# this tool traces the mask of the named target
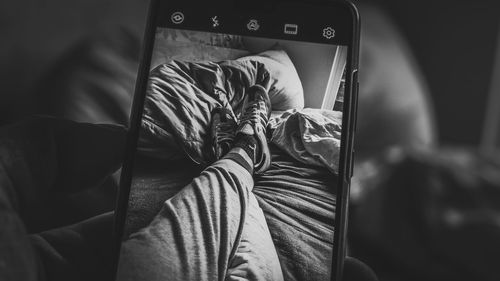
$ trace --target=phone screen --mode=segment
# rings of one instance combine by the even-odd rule
[[[337,258],[343,254],[342,237],[337,237],[341,224],[339,216],[345,216],[345,203],[349,174],[351,137],[347,126],[352,126],[352,91],[354,26],[351,13],[341,12],[333,6],[286,4],[269,9],[239,9],[226,5],[222,6],[208,5],[202,7],[179,3],[153,5],[151,25],[134,103],[135,124],[134,147],[122,178],[123,220],[116,280],[333,280]]]

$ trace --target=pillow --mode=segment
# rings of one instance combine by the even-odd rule
[[[264,64],[266,68],[269,72],[271,77],[271,83],[269,93],[273,111],[277,110],[300,109],[304,108],[304,97],[302,84],[295,68],[288,54],[277,45],[276,45],[271,49],[256,55],[248,56],[238,59],[240,61],[256,61]]]

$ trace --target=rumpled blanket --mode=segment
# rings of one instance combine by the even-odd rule
[[[156,158],[173,159],[188,156],[193,162],[204,165],[212,162],[215,156],[210,153],[209,131],[211,119],[211,113],[215,108],[224,106],[224,95],[237,116],[241,111],[242,102],[249,87],[258,83],[267,88],[271,97],[274,93],[270,86],[274,78],[264,63],[251,60],[229,60],[218,63],[212,62],[182,62],[176,61],[158,66],[150,74],[146,96],[139,140],[139,150],[141,154]],[[340,142],[342,112],[313,109],[292,109],[272,120],[271,127],[274,131],[271,141],[302,163],[327,167],[333,172],[337,174]]]
[[[284,112],[281,116],[270,119],[270,127],[272,131],[271,142],[286,152],[296,160],[305,164],[327,167],[333,173],[338,174],[339,158],[341,138],[342,112],[307,108],[300,110],[291,110]]]
[[[202,62],[198,63],[174,61],[170,63],[161,65],[151,71],[147,88],[139,141],[139,151],[143,154],[156,158],[171,159],[179,156],[179,151],[183,151],[194,162],[200,164],[208,164],[214,160],[209,148],[211,142],[205,141],[210,139],[209,131],[211,119],[211,112],[217,107],[221,107],[225,104],[221,96],[226,96],[231,106],[236,113],[240,111],[246,89],[255,84],[261,84],[269,90],[269,73],[261,62],[248,60],[244,61],[231,60],[218,63],[212,62]]]

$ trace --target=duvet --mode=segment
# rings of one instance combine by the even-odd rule
[[[181,150],[196,163],[205,164],[211,160],[207,147],[211,143],[204,141],[209,139],[209,130],[212,112],[214,108],[223,106],[223,100],[222,95],[226,95],[233,109],[237,110],[245,94],[245,89],[257,83],[264,83],[264,76],[269,75],[261,63],[255,62],[238,63],[231,61],[220,63],[188,63],[175,61],[168,64],[160,65],[151,72],[146,96],[141,129],[140,143],[139,147],[145,152],[162,157],[168,158],[172,151]]]
[[[195,163],[206,165],[214,159],[208,152],[210,122],[213,109],[224,105],[226,97],[237,116],[240,112],[246,89],[255,84],[260,84],[268,90],[272,105],[274,110],[303,109],[303,98],[302,85],[294,67],[286,53],[281,50],[269,50],[257,56],[253,56],[219,62],[187,62],[173,61],[169,63],[159,65],[151,71],[146,94],[139,143],[139,150],[142,154],[157,158],[170,159],[188,157]]]

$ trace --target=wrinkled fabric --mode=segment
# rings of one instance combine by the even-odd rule
[[[329,268],[323,265],[331,263],[333,242],[336,199],[337,177],[324,167],[314,166],[302,163],[289,156],[288,153],[271,144],[272,163],[270,167],[265,173],[255,176],[252,192],[264,214],[279,260],[285,281],[300,281],[305,280],[312,281],[329,280]],[[164,202],[180,191],[188,182],[182,185],[188,178],[190,174],[195,174],[193,166],[184,164],[175,169],[162,167],[156,164],[156,168],[146,166],[142,172],[137,175],[131,194],[132,202],[128,210],[130,215],[127,219],[127,224],[131,229],[127,235],[147,226],[162,209]],[[139,166],[152,159],[145,159]]]
[[[117,277],[118,281],[133,280],[211,281],[220,280],[279,281],[283,279],[277,255],[263,214],[252,191],[254,183],[251,174],[236,162],[227,157],[218,161],[206,169],[175,195],[164,202],[161,209],[148,226],[128,236],[122,244]]]
[[[211,119],[211,113],[215,107],[222,107],[223,103],[218,95],[226,95],[231,106],[235,112],[239,112],[247,88],[257,83],[267,87],[269,82],[269,73],[261,63],[253,61],[227,61],[219,63],[210,62],[196,63],[174,61],[167,64],[163,64],[152,70],[148,82],[139,141],[139,151],[148,156],[169,159],[173,151],[183,151],[194,163],[205,164],[212,162],[213,158],[209,150],[210,143],[205,141],[210,138],[209,131]]]
[[[304,108],[304,93],[303,86],[296,69],[293,63],[287,54],[278,43],[270,49],[257,55],[248,56],[237,59],[240,61],[244,61],[248,60],[257,61],[263,63],[270,72],[272,77],[275,77],[271,83],[270,88],[271,95],[270,96],[271,103],[273,106],[273,110],[287,110],[293,108],[301,109]]]
[[[280,116],[271,119],[270,126],[273,131],[271,141],[273,143],[293,157],[296,160],[306,164],[326,167],[333,173],[338,174],[341,138],[342,112],[316,109],[305,109],[301,110],[291,110],[287,111]]]
[[[338,177],[333,174],[325,167],[316,167],[301,163],[292,158],[284,151],[271,144],[270,148],[273,156],[271,166],[265,173],[255,176],[255,185],[253,191],[265,216],[267,224],[270,230],[279,258],[285,281],[319,281],[330,280],[330,266],[332,262],[332,254],[334,234],[334,227],[336,204],[336,192]]]

